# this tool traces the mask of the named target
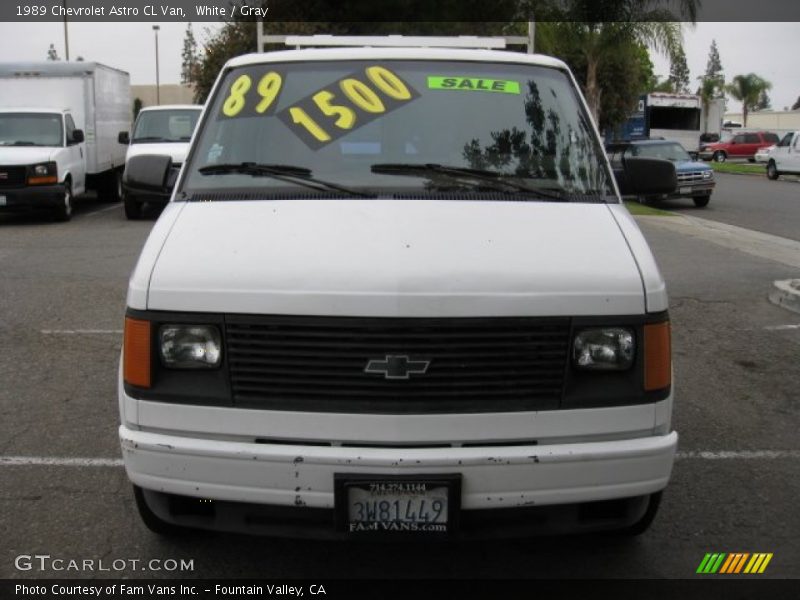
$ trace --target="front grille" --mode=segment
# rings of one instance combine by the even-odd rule
[[[568,318],[519,318],[429,319],[262,317],[228,316],[226,320],[227,357],[235,406],[287,410],[318,410],[328,412],[425,413],[514,411],[557,409],[562,395],[568,350],[570,322]],[[411,373],[407,379],[387,379],[384,374],[364,371],[370,359],[381,363],[389,356],[404,356],[414,363],[429,363],[424,373]]]
[[[0,188],[11,187],[16,187],[23,186],[26,181],[26,166],[0,166]]]
[[[686,183],[695,182],[700,182],[704,180],[703,175],[703,171],[691,171],[689,172],[678,172],[677,174],[678,184]]]

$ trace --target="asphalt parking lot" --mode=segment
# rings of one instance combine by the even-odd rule
[[[383,577],[448,578],[627,578],[691,578],[707,552],[773,553],[765,578],[800,578],[800,475],[800,446],[797,433],[800,422],[800,316],[770,304],[766,298],[774,280],[800,277],[798,267],[661,227],[649,219],[640,222],[667,280],[670,291],[676,390],[674,426],[680,435],[679,456],[659,514],[651,530],[637,539],[623,540],[608,536],[546,538],[502,543],[373,545],[276,540],[227,535],[195,534],[168,540],[151,534],[140,522],[120,458],[117,428],[116,378],[127,279],[154,220],[126,221],[121,205],[102,205],[86,200],[79,202],[73,222],[56,224],[25,216],[0,215],[0,540],[0,578],[64,577],[65,573],[49,568],[19,568],[19,555],[47,554],[62,559],[124,561],[124,568],[100,575],[94,570],[67,573],[70,577],[339,578]],[[800,185],[729,175],[722,177],[709,211],[687,209],[684,213],[748,227],[800,241],[800,211]],[[764,202],[780,203],[782,213],[770,225]],[[191,570],[167,570],[169,560],[191,562]]]

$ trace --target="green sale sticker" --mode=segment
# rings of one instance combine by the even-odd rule
[[[467,77],[427,76],[427,85],[429,89],[456,90],[482,91],[499,93],[520,94],[520,86],[518,81]]]

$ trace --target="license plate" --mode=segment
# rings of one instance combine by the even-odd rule
[[[0,206],[6,206],[7,202],[6,196],[2,195],[0,195]]]
[[[679,189],[679,193],[683,195],[686,195],[691,193],[692,192],[692,188],[690,187],[682,187]]]
[[[460,475],[449,475],[432,478],[406,477],[358,477],[342,474],[335,477],[335,498],[338,529],[353,534],[406,534],[439,535],[452,533],[456,526],[460,500]]]

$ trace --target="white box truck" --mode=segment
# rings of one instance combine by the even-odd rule
[[[68,220],[72,213],[73,197],[91,189],[96,189],[100,201],[118,201],[121,195],[121,177],[124,166],[126,147],[119,144],[117,138],[119,131],[129,129],[131,113],[129,73],[94,62],[49,62],[0,63],[0,210],[49,210],[57,220]]]

